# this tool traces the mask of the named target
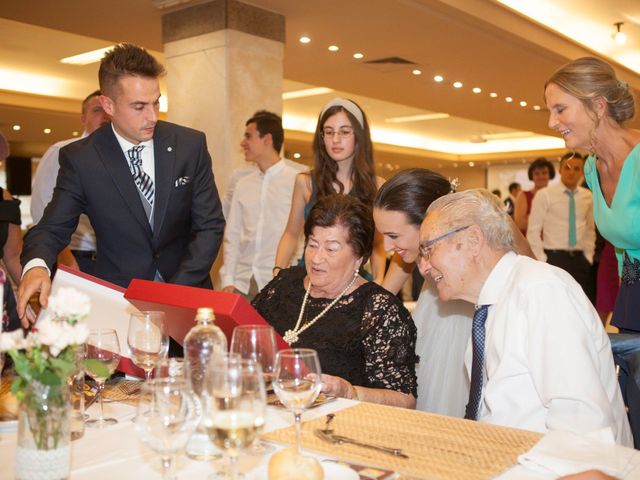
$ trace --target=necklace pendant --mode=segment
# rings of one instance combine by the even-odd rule
[[[283,336],[284,341],[290,345],[297,342],[299,337],[298,336],[296,332],[291,330],[287,330],[285,333],[284,338]]]

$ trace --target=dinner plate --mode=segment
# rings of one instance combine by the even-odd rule
[[[18,420],[9,420],[7,421],[0,421],[0,433],[11,433],[17,431],[18,424]]]
[[[359,476],[355,471],[348,467],[331,462],[320,462],[324,472],[324,480],[359,480]],[[246,474],[245,475],[245,480],[268,480],[268,467],[264,465]]]

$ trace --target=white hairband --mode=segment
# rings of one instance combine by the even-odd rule
[[[353,102],[347,99],[341,98],[335,98],[327,103],[323,109],[320,115],[321,118],[327,110],[332,107],[337,106],[341,106],[355,117],[358,121],[362,129],[364,129],[364,117],[362,112],[358,106]]]

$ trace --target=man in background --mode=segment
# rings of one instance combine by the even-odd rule
[[[560,182],[541,189],[534,198],[528,225],[527,238],[537,259],[559,267],[569,272],[581,286],[591,301],[595,306],[595,285],[592,269],[596,237],[593,213],[593,204],[592,193],[587,189],[580,186],[583,177],[584,157],[576,152],[568,152],[562,157],[559,168]]]
[[[34,225],[38,223],[43,215],[45,208],[51,200],[59,169],[59,153],[61,148],[80,139],[88,136],[101,126],[109,122],[109,118],[100,103],[100,91],[96,90],[84,99],[82,106],[81,122],[84,128],[82,136],[58,142],[51,146],[40,160],[33,183],[30,209]],[[60,252],[57,259],[58,263],[83,272],[93,275],[95,267],[96,245],[95,233],[87,216],[83,214],[79,217],[78,226],[72,235],[69,245]]]
[[[509,194],[504,201],[504,203],[507,209],[507,213],[513,218],[514,214],[515,200],[518,195],[521,191],[521,185],[517,182],[510,183],[508,188]]]
[[[300,171],[280,156],[284,135],[281,117],[265,110],[256,112],[247,122],[241,146],[244,151],[246,161],[254,163],[257,167],[238,180],[233,191],[227,219],[224,241],[224,259],[220,274],[223,291],[242,294],[250,301],[273,277],[272,269],[274,264],[278,242],[286,226],[290,210],[295,177]]]

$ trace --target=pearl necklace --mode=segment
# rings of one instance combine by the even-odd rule
[[[295,326],[293,330],[290,329],[286,331],[283,338],[285,342],[291,345],[299,340],[299,335],[309,328],[328,312],[347,292],[354,284],[358,276],[358,271],[356,271],[351,281],[341,293],[321,312],[309,322],[300,328],[299,329],[303,317],[307,302],[312,286],[310,281],[304,297],[299,315]]]

